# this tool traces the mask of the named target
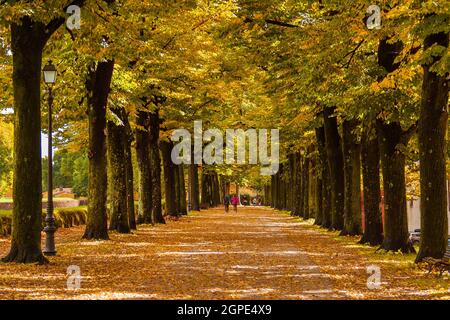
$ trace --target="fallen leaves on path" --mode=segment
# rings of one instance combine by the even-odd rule
[[[148,226],[138,226],[139,230],[131,234],[111,233],[111,241],[91,241],[81,240],[83,227],[57,230],[58,256],[50,258],[51,263],[45,266],[0,263],[0,298],[5,299],[300,299],[427,298],[449,298],[448,289],[444,290],[448,280],[426,275],[409,263],[409,257],[375,254],[373,248],[355,245],[357,238],[337,237],[336,233],[328,232],[282,213],[266,208],[242,208],[236,213],[224,213],[222,209],[213,209],[193,213],[176,221],[170,220],[166,225]],[[380,266],[382,283],[380,290],[367,290],[367,265],[376,264]],[[67,268],[72,265],[79,266],[81,273],[81,289],[67,289]],[[0,242],[0,254],[5,255],[9,248],[9,239],[2,238]]]

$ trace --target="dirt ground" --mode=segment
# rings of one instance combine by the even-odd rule
[[[176,221],[172,220],[163,225],[151,226],[138,226],[139,230],[127,235],[111,233],[111,241],[81,241],[84,226],[58,230],[56,238],[58,255],[50,258],[50,265],[0,264],[0,299],[450,299],[449,280],[448,275],[438,279],[435,275],[428,275],[413,264],[414,255],[376,253],[374,248],[357,244],[357,237],[338,237],[337,233],[324,230],[312,225],[312,221],[303,221],[272,209],[248,207],[239,209],[237,213],[224,213],[222,209],[213,209],[193,213]],[[67,288],[76,284],[67,272],[69,265],[74,270],[79,267],[81,279],[80,289]],[[8,252],[10,239],[0,237],[0,255],[4,256]],[[370,290],[367,283],[374,284],[371,270],[379,270],[381,282]]]

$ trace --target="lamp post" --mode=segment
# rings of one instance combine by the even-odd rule
[[[47,98],[48,108],[48,187],[47,212],[45,220],[46,224],[44,231],[46,234],[45,248],[42,252],[48,256],[52,256],[56,255],[54,236],[56,230],[53,212],[53,179],[52,146],[52,105],[53,101],[52,86],[56,80],[57,70],[50,59],[43,69],[43,73],[44,81],[47,87],[48,94]]]

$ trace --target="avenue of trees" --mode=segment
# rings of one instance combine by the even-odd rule
[[[299,103],[304,112],[297,116],[301,121],[300,127],[286,128],[286,132],[296,134],[300,142],[286,141],[286,159],[277,175],[272,177],[271,188],[267,190],[273,207],[292,211],[294,215],[315,218],[315,223],[329,229],[340,230],[340,235],[362,235],[361,241],[388,251],[415,252],[408,240],[407,203],[407,180],[412,176],[420,175],[420,183],[416,191],[421,200],[421,242],[416,262],[428,256],[441,258],[447,247],[448,229],[447,186],[447,149],[449,62],[449,2],[389,1],[382,5],[382,24],[379,29],[369,30],[365,23],[370,15],[360,11],[364,7],[344,1],[329,7],[325,5],[317,7],[317,15],[310,15],[301,21],[291,20],[289,29],[301,28],[301,37],[288,31],[281,33],[264,32],[265,37],[277,39],[275,48],[269,48],[276,59],[266,61],[281,77],[274,77],[270,80],[277,86],[279,98],[298,105],[291,109],[278,112],[280,121],[288,121],[285,117],[296,116]],[[380,208],[382,194],[384,199],[384,220]],[[295,36],[297,44],[295,52],[290,49]],[[364,204],[364,222],[361,213],[361,196]],[[293,72],[299,72],[291,79],[286,76]]]
[[[220,204],[231,183],[241,183],[244,178],[264,191],[266,203],[305,218],[315,218],[315,223],[346,235],[362,235],[362,242],[390,251],[412,252],[414,248],[409,244],[406,210],[407,192],[415,192],[421,197],[422,237],[417,262],[426,256],[441,257],[447,246],[447,117],[450,59],[448,50],[450,26],[448,1],[386,1],[380,4],[382,25],[375,29],[367,29],[369,1],[225,0],[138,1],[134,0],[56,0],[52,2],[0,0],[0,84],[4,89],[0,94],[0,109],[14,109],[13,120],[3,116],[0,129],[14,123],[13,161],[10,146],[0,144],[0,173],[13,170],[13,228],[10,253],[2,260],[6,262],[46,262],[40,247],[43,167],[41,160],[40,134],[46,127],[45,89],[41,80],[42,66],[51,58],[59,70],[55,87],[54,118],[58,150],[67,150],[73,155],[72,175],[55,176],[85,186],[88,199],[88,216],[84,239],[108,239],[110,231],[128,233],[140,223],[163,224],[166,217],[187,214],[187,200],[193,210]],[[281,169],[272,177],[258,177],[251,166],[176,165],[171,161],[172,131],[181,127],[193,131],[193,121],[199,119],[209,128],[280,128]],[[81,9],[81,29],[66,28],[66,7],[77,4]],[[76,178],[75,167],[82,173],[87,179]],[[384,220],[379,204],[384,195]],[[364,222],[361,213],[361,196],[364,203]],[[61,161],[58,174],[65,172]],[[133,205],[137,193],[138,206]]]

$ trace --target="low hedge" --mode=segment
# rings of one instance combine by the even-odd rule
[[[54,216],[55,218],[55,223],[57,227],[69,228],[75,226],[81,225],[85,225],[87,220],[87,206],[79,206],[81,207],[63,208],[55,208]],[[8,236],[11,234],[12,222],[12,210],[0,210],[0,236]],[[42,212],[42,228],[46,227],[45,226],[45,220],[46,212],[44,209]],[[138,206],[135,202],[135,213],[137,217],[138,211]],[[110,211],[108,206],[107,209],[108,221],[110,216]]]
[[[75,226],[82,225],[86,224],[87,216],[87,207],[77,207],[75,208],[67,208],[56,210],[55,215],[55,220],[57,227],[62,227],[67,228]],[[43,223],[45,223],[45,214],[43,214]]]
[[[58,228],[61,227],[67,228],[75,226],[82,225],[86,224],[87,214],[87,207],[76,207],[74,208],[64,208],[56,209],[54,213],[55,223]],[[11,234],[12,218],[12,210],[0,210],[0,236],[7,236]],[[45,225],[45,218],[46,214],[45,209],[42,213],[42,229]]]

